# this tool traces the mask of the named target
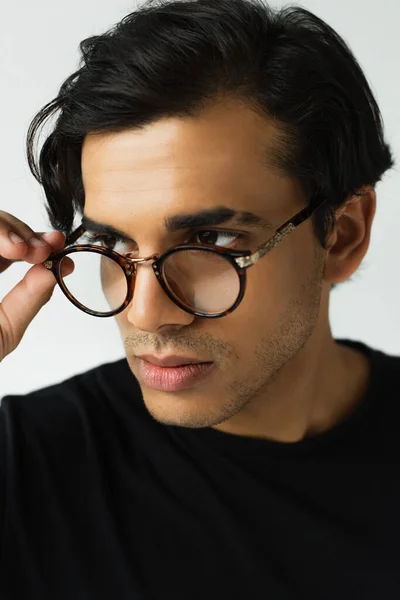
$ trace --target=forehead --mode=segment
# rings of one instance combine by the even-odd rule
[[[142,128],[113,133],[90,134],[85,138],[82,150],[82,174],[85,193],[85,213],[95,219],[120,224],[121,215],[127,219],[150,219],[162,222],[171,215],[181,212],[193,212],[221,205],[229,206],[234,210],[255,212],[267,218],[288,210],[300,191],[295,182],[268,166],[267,155],[273,151],[273,142],[277,134],[270,122],[240,104],[213,106],[196,117],[177,117],[161,119]]]

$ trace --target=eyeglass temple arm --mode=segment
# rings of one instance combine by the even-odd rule
[[[84,226],[80,225],[77,229],[72,232],[66,239],[64,247],[68,247],[81,237],[86,230]]]
[[[82,236],[86,229],[81,225],[68,236],[65,241],[64,249],[71,245],[78,239]],[[53,259],[57,256],[57,252],[53,252],[47,259],[43,264],[48,269],[53,269]]]
[[[237,258],[234,259],[237,264],[242,268],[246,268],[253,265],[270,251],[283,239],[292,231],[309,218],[327,201],[326,197],[321,198],[317,198],[298,213],[295,216],[288,220],[276,230],[274,236],[268,241],[260,246],[249,256]]]

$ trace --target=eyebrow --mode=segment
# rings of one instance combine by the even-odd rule
[[[231,226],[246,226],[254,229],[269,230],[276,230],[271,222],[264,218],[251,212],[245,211],[238,211],[228,207],[223,206],[219,206],[215,208],[199,211],[195,213],[181,213],[168,217],[164,221],[164,228],[169,233],[175,233],[181,230],[192,229],[200,227],[220,225],[229,222]],[[131,237],[126,232],[111,225],[94,220],[83,214],[82,221],[82,225],[88,232],[109,235],[119,237],[127,241],[133,241]]]

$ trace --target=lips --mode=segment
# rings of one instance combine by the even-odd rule
[[[138,378],[146,387],[165,392],[176,392],[191,389],[206,379],[211,372],[214,371],[215,365],[213,362],[203,363],[190,363],[185,365],[168,367],[155,365],[146,360],[141,358],[138,365]]]
[[[214,361],[202,361],[195,358],[189,357],[170,356],[162,358],[157,357],[153,355],[138,355],[137,357],[150,363],[157,366],[164,367],[176,367],[184,365],[197,364],[201,364],[210,363]]]

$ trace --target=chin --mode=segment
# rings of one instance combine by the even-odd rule
[[[209,427],[221,422],[221,413],[217,414],[215,403],[211,407],[203,395],[188,394],[183,391],[177,394],[175,393],[155,392],[152,389],[150,394],[143,390],[142,391],[144,403],[150,415],[161,424],[191,428],[200,428]]]

